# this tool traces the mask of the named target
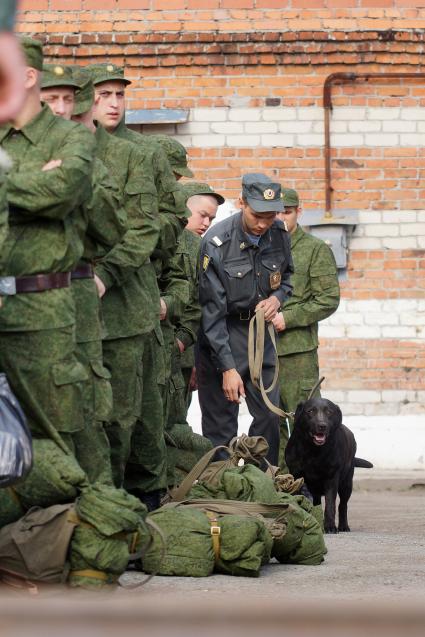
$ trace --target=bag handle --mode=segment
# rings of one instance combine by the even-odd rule
[[[215,447],[209,451],[198,461],[187,475],[178,486],[172,489],[168,494],[170,501],[174,501],[179,502],[184,499],[187,494],[190,490],[194,482],[200,477],[212,460],[212,459],[217,451],[222,449],[227,451],[231,455],[228,447],[223,445]]]

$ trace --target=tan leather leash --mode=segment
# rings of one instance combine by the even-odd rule
[[[271,402],[267,394],[273,390],[278,380],[279,372],[279,364],[274,327],[270,321],[267,325],[268,330],[273,347],[275,356],[275,365],[274,376],[271,385],[266,389],[263,382],[262,373],[264,354],[264,346],[266,333],[265,326],[264,310],[257,310],[251,320],[250,319],[248,341],[248,355],[250,375],[253,385],[258,388],[267,407],[274,413],[286,419],[293,416],[294,412],[286,412],[275,405]]]

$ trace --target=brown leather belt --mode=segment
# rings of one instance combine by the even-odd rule
[[[77,279],[94,278],[94,273],[93,266],[89,263],[79,263],[75,269],[71,273],[71,280]]]
[[[69,287],[70,283],[70,272],[64,272],[66,273],[61,273],[39,274],[31,276],[17,277],[15,278],[16,286],[16,293],[40,292],[52,289],[56,289]]]

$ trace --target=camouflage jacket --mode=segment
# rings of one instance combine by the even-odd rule
[[[26,276],[41,273],[52,273],[72,271],[83,254],[83,243],[87,220],[82,204],[91,197],[91,173],[95,140],[86,128],[79,124],[55,117],[47,105],[21,130],[15,130],[9,125],[0,126],[0,144],[6,150],[13,162],[13,166],[7,177],[7,198],[9,206],[9,231],[0,255],[0,276]],[[3,305],[0,311],[0,330],[35,330],[66,326],[75,323],[75,309],[70,288],[60,288],[37,293],[24,293],[3,297]],[[42,167],[52,159],[62,160],[61,166],[43,172]]]
[[[285,355],[313,350],[318,347],[318,321],[323,320],[335,312],[339,304],[340,293],[335,260],[332,251],[322,240],[307,233],[299,225],[291,236],[291,245],[294,270],[291,280],[293,287],[293,295],[286,300],[282,307],[282,311],[286,327],[284,331],[278,334],[277,343],[279,355]]]
[[[114,136],[127,140],[137,145],[151,167],[152,175],[158,196],[158,202],[160,217],[160,236],[153,257],[164,261],[174,255],[179,237],[187,222],[188,212],[186,206],[186,197],[175,178],[165,152],[158,143],[150,139],[148,135],[143,135],[126,127],[123,119],[114,131]]]
[[[108,171],[101,160],[95,157],[92,176],[92,196],[85,206],[88,224],[84,242],[83,262],[93,263],[98,259],[105,256],[123,237],[127,229],[127,217],[125,211],[121,206],[122,200],[117,184],[109,175]],[[100,340],[102,336],[102,327],[100,315],[100,301],[94,280],[89,278],[73,279],[72,287],[76,308],[76,341],[80,343]]]
[[[157,203],[157,193],[151,174],[149,160],[136,145],[108,134],[103,128],[99,127],[96,132],[97,146],[97,156],[102,160],[117,184],[120,191],[124,195],[123,206],[127,214],[128,229],[121,241],[104,256],[97,261],[95,271],[108,290],[102,298],[102,312],[108,339],[126,337],[150,332],[159,322],[159,293],[155,270],[150,260],[158,240],[160,227]]]
[[[183,253],[185,271],[189,284],[189,300],[181,316],[176,324],[175,337],[184,344],[185,350],[180,356],[181,367],[185,368],[194,366],[194,350],[193,345],[196,341],[201,315],[201,310],[199,300],[198,286],[199,274],[199,257],[201,241],[199,236],[187,230],[182,233],[177,251]]]

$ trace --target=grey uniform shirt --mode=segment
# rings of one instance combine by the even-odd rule
[[[261,237],[258,246],[252,243],[242,227],[242,214],[238,213],[214,225],[203,238],[200,255],[201,262],[199,288],[199,296],[202,310],[201,337],[202,346],[208,346],[222,371],[236,367],[230,345],[227,320],[229,316],[249,318],[258,303],[272,295],[276,296],[281,303],[289,297],[292,291],[290,275],[293,271],[289,235],[280,221],[276,220],[268,231]]]

